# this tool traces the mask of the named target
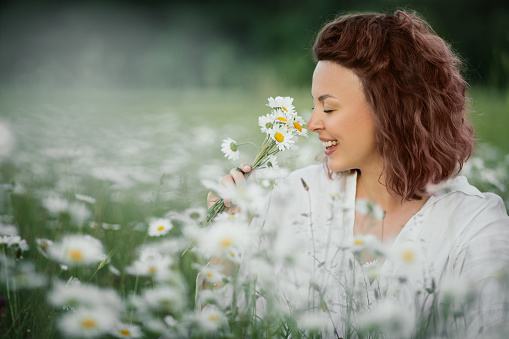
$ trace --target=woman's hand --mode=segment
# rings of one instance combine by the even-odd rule
[[[248,163],[244,163],[239,166],[242,172],[235,168],[231,170],[229,175],[224,176],[221,181],[221,184],[226,187],[229,187],[243,185],[247,182],[244,176],[244,173],[248,173],[251,171],[251,167]],[[209,208],[220,198],[212,192],[210,191],[207,196],[207,207]],[[225,206],[231,208],[231,201],[227,200],[223,198]],[[229,213],[234,212],[232,211],[228,211]]]

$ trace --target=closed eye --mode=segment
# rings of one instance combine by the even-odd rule
[[[332,110],[325,110],[322,112],[326,113],[330,113],[334,111]]]

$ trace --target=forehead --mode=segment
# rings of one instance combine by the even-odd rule
[[[331,61],[319,61],[316,66],[313,74],[312,89],[312,95],[316,98],[324,94],[336,95],[342,93],[347,94],[351,94],[354,92],[362,91],[362,85],[360,80],[356,74],[351,70]]]

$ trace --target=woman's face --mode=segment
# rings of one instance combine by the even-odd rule
[[[312,95],[314,102],[314,107],[311,118],[307,124],[308,130],[319,133],[319,139],[323,142],[328,162],[329,169],[335,172],[354,169],[367,170],[379,164],[380,157],[375,144],[375,128],[372,116],[373,112],[364,95],[360,79],[350,70],[330,61],[319,61],[314,71],[312,85]]]

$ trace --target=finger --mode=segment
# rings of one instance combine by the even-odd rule
[[[219,200],[219,197],[216,195],[211,191],[209,191],[207,195],[207,207],[209,208],[215,203]]]
[[[250,165],[246,163],[242,163],[239,167],[244,173],[247,173],[251,171],[251,167]]]
[[[226,187],[231,187],[235,186],[235,183],[233,177],[230,175],[226,175],[228,176],[224,176],[221,181],[221,184]],[[230,207],[230,201],[222,197],[223,198],[223,202],[226,207]]]
[[[246,180],[245,181],[244,173],[235,168],[234,168],[230,171],[230,175],[233,179],[236,185],[240,185],[245,184]]]

